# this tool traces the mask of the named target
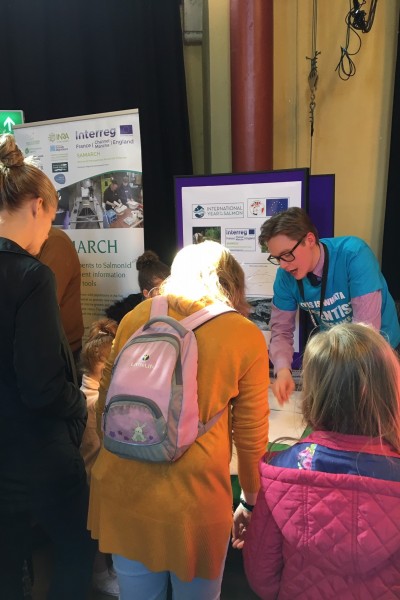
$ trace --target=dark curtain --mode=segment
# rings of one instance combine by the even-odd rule
[[[170,262],[176,250],[176,236],[174,186],[174,176],[191,174],[192,170],[180,16],[180,0],[7,0],[2,0],[2,32],[0,36],[1,76],[0,109],[23,109],[26,122],[30,122],[138,108],[139,112],[142,146],[144,210],[145,222],[145,248],[155,250],[165,262]]]
[[[400,251],[399,238],[400,216],[400,48],[398,45],[396,68],[393,105],[391,141],[388,180],[384,232],[382,262],[382,271],[387,281],[389,289],[396,302],[400,302],[400,282],[399,267]]]

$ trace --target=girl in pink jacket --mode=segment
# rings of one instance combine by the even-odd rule
[[[246,536],[243,550],[246,575],[253,590],[264,600],[343,600],[358,599],[367,600],[400,598],[400,368],[397,356],[382,336],[371,328],[358,324],[336,326],[311,338],[306,348],[303,365],[303,412],[305,421],[313,430],[312,434],[285,451],[268,455],[260,464],[262,485]]]

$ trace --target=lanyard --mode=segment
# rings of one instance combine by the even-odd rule
[[[329,254],[327,246],[321,242],[324,249],[324,260],[322,278],[321,282],[320,305],[320,320],[322,323],[322,315],[323,305],[325,298],[326,289],[328,272],[329,264]],[[303,280],[298,280],[297,282],[298,286],[303,302],[306,302],[304,292]],[[314,326],[319,328],[319,324],[317,324],[312,311],[308,308],[309,314]]]

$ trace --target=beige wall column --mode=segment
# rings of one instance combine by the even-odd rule
[[[229,0],[204,0],[203,11],[204,21],[203,44],[203,111],[204,133],[204,167],[205,173],[227,173],[231,172],[230,89],[229,18]]]
[[[273,166],[273,0],[231,0],[230,5],[231,76],[231,104],[232,154],[232,167],[234,172],[244,172],[262,170],[271,170]]]

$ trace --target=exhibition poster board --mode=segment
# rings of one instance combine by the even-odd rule
[[[328,238],[334,236],[334,219],[335,197],[335,176],[332,174],[321,174],[317,175],[310,175],[309,180],[309,189],[307,211],[311,219],[317,227],[320,238]]]
[[[267,262],[266,250],[258,245],[258,241],[261,225],[270,217],[291,207],[297,206],[305,209],[308,193],[308,169],[296,169],[259,173],[232,174],[192,177],[175,177],[178,242],[180,247],[201,241],[205,238],[217,241],[226,246],[235,256],[245,272],[247,298],[252,307],[251,319],[260,327],[268,343],[270,338],[269,323],[274,281],[278,267]],[[297,323],[295,335],[295,364],[303,350],[303,343],[300,329]]]
[[[104,315],[104,309],[119,299],[138,290],[136,260],[144,250],[141,141],[138,109],[23,124],[15,127],[14,132],[17,143],[25,155],[35,155],[39,165],[52,181],[59,194],[59,202],[54,226],[65,230],[75,245],[81,264],[81,284],[83,317],[86,331],[93,321]]]

